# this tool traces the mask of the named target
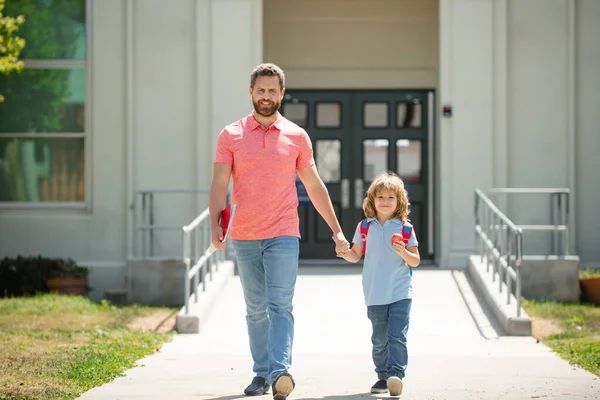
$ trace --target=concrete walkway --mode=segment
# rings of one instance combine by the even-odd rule
[[[409,365],[402,399],[545,399],[600,399],[600,380],[592,374],[571,366],[531,337],[507,337],[490,323],[462,272],[432,269],[417,269],[414,274],[415,290],[409,335]],[[355,267],[330,266],[326,267],[302,267],[297,286],[294,311],[296,324],[293,367],[290,371],[298,384],[290,399],[339,399],[380,398],[389,396],[371,395],[369,389],[376,379],[370,355],[370,327],[362,296],[360,269]],[[245,321],[245,311],[239,279],[235,276],[229,282],[201,333],[196,335],[178,335],[158,353],[139,361],[139,366],[128,371],[126,376],[85,393],[81,398],[85,400],[132,399],[207,399],[230,400],[244,398],[243,390],[253,377]],[[271,399],[270,395],[256,399]]]

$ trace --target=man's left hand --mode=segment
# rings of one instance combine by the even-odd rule
[[[342,254],[347,253],[350,249],[350,245],[348,241],[346,240],[344,234],[341,232],[339,232],[333,236],[333,239],[336,245],[336,254]]]

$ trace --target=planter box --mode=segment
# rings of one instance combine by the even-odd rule
[[[86,278],[76,278],[63,277],[59,278],[51,278],[47,280],[47,284],[49,291],[62,294],[69,294],[86,295],[88,291],[88,282]]]
[[[590,278],[580,278],[580,282],[581,288],[585,301],[592,303],[592,304],[600,306],[600,277],[592,277]]]

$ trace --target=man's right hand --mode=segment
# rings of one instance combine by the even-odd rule
[[[222,227],[219,226],[213,230],[212,231],[212,243],[215,247],[217,250],[221,250],[225,248],[225,243],[223,240],[224,236]]]

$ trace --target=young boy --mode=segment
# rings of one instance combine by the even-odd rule
[[[352,250],[337,255],[350,262],[358,262],[365,253],[362,278],[364,294],[369,318],[372,324],[372,355],[378,379],[371,389],[371,393],[384,393],[388,391],[393,396],[398,396],[402,393],[404,376],[408,361],[407,344],[407,335],[412,298],[412,269],[420,264],[420,258],[416,236],[408,220],[409,204],[408,197],[402,180],[395,174],[386,172],[378,176],[371,185],[363,204],[363,209],[367,219],[360,222],[355,231]]]

